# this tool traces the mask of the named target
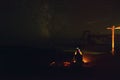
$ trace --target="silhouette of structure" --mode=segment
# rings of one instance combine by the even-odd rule
[[[114,55],[114,50],[115,52],[114,48],[114,44],[115,42],[114,41],[115,29],[119,29],[120,29],[120,27],[118,27],[114,28],[116,27],[114,26],[106,28],[109,29],[112,31],[112,55]]]

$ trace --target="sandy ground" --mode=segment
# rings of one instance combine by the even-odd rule
[[[13,64],[18,64],[16,65],[18,68],[17,69],[9,68],[14,70],[18,70],[18,71],[12,71],[12,70],[10,70],[8,71],[6,70],[4,71],[4,74],[3,74],[2,73],[0,74],[0,80],[120,80],[120,56],[118,55],[117,56],[113,56],[110,53],[106,53],[106,54],[97,54],[97,55],[96,54],[85,54],[83,55],[83,58],[85,58],[88,59],[88,61],[89,63],[83,64],[83,66],[84,68],[76,68],[76,69],[74,69],[71,71],[69,69],[67,71],[64,72],[64,71],[59,71],[54,73],[53,72],[49,71],[49,69],[47,69],[44,66],[41,66],[39,65],[37,66],[36,63],[39,63],[39,60],[42,60],[39,58],[39,55],[37,59],[37,56],[35,56],[35,58],[33,58],[33,56],[27,58],[28,60],[26,60],[26,56],[25,59],[24,59],[26,62],[23,61],[19,61],[19,62],[23,62],[23,63],[15,63],[15,61],[14,60],[16,59],[17,61],[16,62],[18,62],[19,59],[16,58],[9,61],[8,60],[6,62],[10,62],[10,61],[13,61]],[[33,58],[34,59],[34,64],[29,63],[29,65],[28,65],[28,63],[26,63],[26,62],[31,62],[29,60],[31,60],[31,58]],[[26,68],[25,69],[28,69],[24,71],[24,70],[18,70],[20,68],[20,69],[23,69],[21,67],[24,67],[24,65],[25,65]],[[19,73],[16,74],[14,72],[22,72],[23,71],[24,72],[19,74]],[[11,65],[8,65],[9,63],[6,63],[7,64],[6,67],[8,66],[11,66]],[[36,67],[33,67],[33,65],[35,64]],[[38,61],[38,62],[35,63],[35,61]],[[6,72],[10,72],[10,73],[6,73]],[[23,63],[25,64],[23,65]],[[22,66],[20,64],[22,64]],[[30,68],[29,70],[28,68]],[[43,61],[40,61],[43,62]],[[36,71],[33,71],[36,70]],[[21,57],[20,58],[21,59]],[[35,59],[36,58],[36,60]],[[29,66],[30,65],[30,67]],[[6,69],[8,69],[6,68]],[[31,70],[31,69],[33,69]],[[72,71],[74,71],[72,72]],[[48,57],[49,57],[49,56]],[[2,58],[2,57],[1,57]],[[11,59],[11,58],[10,58]],[[2,59],[1,59],[2,60]],[[1,65],[2,66],[2,65]],[[3,67],[2,67],[3,68]],[[36,68],[36,69],[35,69]],[[2,75],[1,74],[2,74]]]
[[[51,73],[44,75],[35,75],[31,78],[33,78],[33,80],[67,80],[65,79],[70,80],[119,80],[120,78],[120,56],[113,56],[110,54],[102,54],[96,55],[90,54],[86,54],[85,53],[84,58],[88,58],[90,62],[86,64],[84,64],[82,65],[86,68],[82,69],[80,70],[82,71],[78,71],[80,69],[76,70],[78,69],[74,69],[77,71],[74,72],[65,72],[67,73],[56,72],[56,73],[52,75]]]

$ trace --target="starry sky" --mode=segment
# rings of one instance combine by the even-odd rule
[[[120,18],[119,16],[120,12],[119,5],[119,1],[114,1],[110,0],[104,1],[106,0],[4,0],[0,2],[1,9],[0,18],[1,16],[0,33],[0,45],[18,45],[23,44],[27,45],[32,44],[37,44],[43,41],[50,39],[59,38],[63,39],[68,38],[78,38],[86,31],[90,31],[92,35],[93,34],[110,34],[111,32],[107,30],[106,31],[106,27],[109,27],[113,25],[118,26],[120,25]],[[116,33],[120,33],[117,29]]]

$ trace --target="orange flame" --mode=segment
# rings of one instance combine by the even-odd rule
[[[90,61],[90,59],[83,57],[83,60],[81,60],[85,63],[89,63]]]

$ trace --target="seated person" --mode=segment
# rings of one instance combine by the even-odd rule
[[[81,65],[83,63],[82,60],[82,54],[81,50],[77,47],[75,52],[74,55],[73,59],[73,63],[76,63]]]

